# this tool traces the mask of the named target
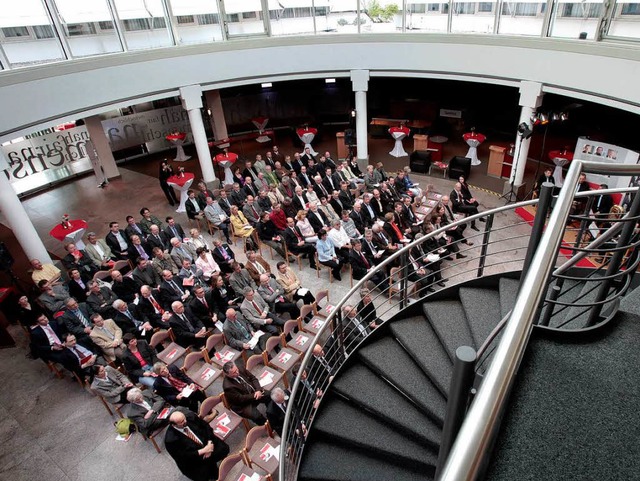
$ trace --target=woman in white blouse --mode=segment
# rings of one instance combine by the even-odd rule
[[[318,238],[314,230],[306,216],[306,212],[304,210],[300,210],[296,216],[296,225],[299,229],[306,242],[313,243],[315,244],[317,242]]]
[[[211,248],[208,243],[204,237],[197,228],[193,228],[189,230],[191,236],[189,242],[196,251],[198,248],[202,247],[208,250]]]
[[[218,265],[213,258],[210,252],[203,247],[198,247],[196,250],[197,257],[195,263],[198,268],[202,270],[203,274],[203,278],[208,282],[212,276],[220,274],[220,269]]]

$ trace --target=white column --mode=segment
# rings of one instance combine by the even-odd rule
[[[92,164],[94,164],[94,171],[100,184],[105,178],[109,179],[120,176],[119,170],[117,166],[107,138],[102,127],[100,116],[92,116],[84,119],[85,125],[89,134],[96,155],[98,160],[94,163],[92,158]],[[91,152],[89,154],[91,158]]]
[[[210,116],[212,129],[214,133],[214,137],[216,141],[228,138],[225,116],[221,100],[220,90],[209,90],[204,93],[208,107],[211,112]]]
[[[542,84],[536,82],[522,81],[520,88],[520,99],[519,104],[521,107],[521,113],[518,125],[522,123],[526,123],[530,130],[533,128],[531,118],[541,104],[543,95],[542,90]],[[525,139],[518,133],[516,137],[514,156],[514,163],[509,183],[513,183],[516,188],[522,185],[529,151],[530,139]]]
[[[27,213],[4,172],[0,172],[0,210],[5,216],[8,226],[12,231],[22,248],[24,252],[29,259],[37,258],[43,263],[52,263],[51,258],[30,219]],[[4,170],[8,168],[8,162],[4,154],[0,152],[0,170]]]
[[[202,98],[202,88],[198,85],[193,85],[180,88],[180,95],[183,107],[188,113],[192,132],[204,181],[208,183],[212,182],[216,180],[206,134],[200,109],[203,107]]]
[[[360,169],[364,172],[368,163],[368,152],[367,97],[369,74],[369,70],[351,70],[352,87],[355,93],[356,125],[357,160]]]

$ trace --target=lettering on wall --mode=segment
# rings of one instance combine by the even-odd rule
[[[87,151],[87,144],[90,138],[85,126],[78,126],[70,129],[41,136],[2,146],[3,151],[9,163],[9,167],[3,171],[10,182],[21,180],[32,175],[50,170],[55,170],[77,161],[88,158]]]
[[[112,151],[115,151],[143,144],[147,144],[149,152],[165,149],[170,145],[164,138],[174,131],[191,132],[187,111],[180,106],[171,107],[153,110],[109,119],[102,121],[102,126]]]

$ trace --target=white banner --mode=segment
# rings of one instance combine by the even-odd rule
[[[149,152],[154,152],[169,148],[171,145],[164,137],[176,131],[189,133],[191,131],[187,111],[180,106],[153,110],[114,118],[102,121],[103,129],[113,152],[145,143]]]
[[[578,137],[574,154],[574,159],[577,159],[596,162],[633,164],[637,164],[639,157],[638,153],[619,146],[602,142],[592,141],[585,137]],[[616,176],[607,176],[595,174],[587,174],[587,181],[600,184],[607,184],[609,188],[620,188],[627,187],[628,183],[624,177]]]

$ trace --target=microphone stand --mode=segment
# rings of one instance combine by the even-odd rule
[[[511,179],[510,184],[510,190],[499,198],[506,200],[506,205],[511,203],[518,202],[518,198],[517,194],[514,189],[516,171],[515,173],[516,165],[519,160],[521,153],[521,148],[524,137],[521,133],[520,135],[520,142],[518,148],[518,157],[514,163],[512,167]]]

